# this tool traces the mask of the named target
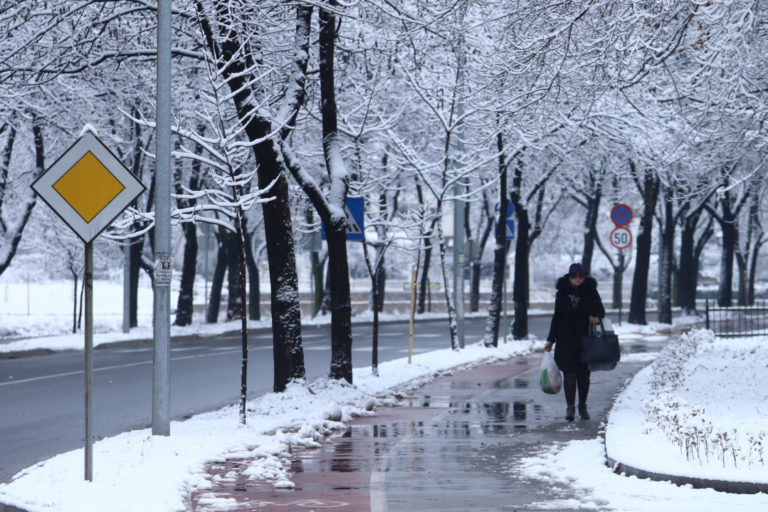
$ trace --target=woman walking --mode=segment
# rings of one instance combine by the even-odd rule
[[[578,409],[581,419],[590,419],[587,408],[587,400],[590,384],[590,372],[586,365],[580,361],[580,350],[579,339],[581,335],[587,334],[590,323],[597,325],[605,315],[605,310],[597,288],[597,281],[588,275],[581,263],[573,263],[569,268],[568,273],[558,279],[556,286],[555,306],[550,329],[544,350],[548,352],[555,346],[554,358],[558,367],[564,374],[564,392],[566,400],[566,421],[573,421],[575,416],[575,401],[577,390],[579,399]]]

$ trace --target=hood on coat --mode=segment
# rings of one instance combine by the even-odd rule
[[[568,291],[572,288],[567,274],[560,277],[557,281],[556,286],[556,290],[561,291]],[[592,276],[587,276],[582,283],[579,288],[584,288],[589,291],[597,289],[597,282]]]

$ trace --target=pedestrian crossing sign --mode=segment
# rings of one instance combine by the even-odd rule
[[[359,241],[363,240],[364,220],[364,197],[347,197],[345,203],[345,213],[347,221],[346,240],[350,240]],[[321,225],[321,231],[322,239],[325,240],[327,239],[324,225]]]

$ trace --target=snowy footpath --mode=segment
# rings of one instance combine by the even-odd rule
[[[603,437],[542,447],[542,452],[518,462],[517,469],[535,478],[561,481],[584,489],[584,498],[577,503],[541,502],[540,508],[643,511],[720,511],[748,507],[752,510],[768,510],[768,494],[732,494],[615,474],[606,457],[646,471],[729,480],[768,483],[763,446],[768,428],[768,388],[756,384],[768,365],[768,339],[716,341],[708,331],[695,331],[671,341],[653,363],[636,375],[618,397]],[[323,379],[304,385],[293,385],[283,394],[267,394],[249,402],[247,425],[239,426],[237,406],[229,407],[171,424],[171,437],[152,436],[150,430],[132,431],[94,443],[94,482],[83,481],[83,450],[73,450],[21,471],[10,483],[0,485],[0,502],[30,511],[85,512],[167,512],[184,510],[189,491],[212,485],[205,477],[205,462],[248,450],[259,454],[247,472],[252,478],[269,480],[277,488],[293,487],[288,464],[291,446],[318,446],[322,439],[356,416],[375,414],[375,408],[395,403],[397,394],[432,380],[443,372],[542,350],[543,340],[505,342],[495,349],[473,344],[460,351],[443,350],[415,356],[412,365],[403,359],[381,364],[378,378],[367,368],[354,369],[354,386]],[[652,327],[625,326],[616,330],[625,342],[664,337]]]

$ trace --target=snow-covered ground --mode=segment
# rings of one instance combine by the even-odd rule
[[[291,487],[286,461],[290,445],[314,445],[325,435],[356,415],[375,414],[375,408],[395,402],[395,394],[419,385],[450,369],[542,349],[543,341],[507,342],[494,349],[473,345],[459,352],[443,350],[415,356],[412,365],[403,359],[380,364],[380,377],[373,377],[369,368],[354,369],[354,387],[327,380],[311,382],[312,393],[304,386],[294,385],[284,394],[268,394],[249,402],[248,424],[240,427],[235,406],[172,423],[170,437],[154,437],[149,430],[138,430],[96,442],[94,446],[94,482],[83,481],[83,472],[71,470],[83,465],[83,449],[64,453],[20,472],[10,483],[0,485],[0,501],[30,510],[164,512],[183,510],[185,496],[192,487],[205,488],[210,484],[203,471],[206,461],[251,450],[261,456],[248,471],[255,478],[268,478],[278,487]],[[619,397],[606,429],[610,456],[635,466],[666,473],[671,469],[694,476],[699,466],[714,478],[747,478],[768,483],[762,452],[750,447],[750,440],[763,439],[768,428],[768,391],[758,378],[768,362],[767,340],[714,341],[707,333],[698,332],[675,341],[648,369],[642,371]],[[652,511],[720,511],[748,507],[754,510],[768,510],[768,495],[733,495],[616,475],[606,464],[604,440],[600,438],[551,446],[537,456],[521,461],[509,469],[583,488],[582,499],[574,502],[554,500],[539,504],[543,508],[603,508],[635,512]],[[689,427],[700,411],[706,411],[705,418],[713,428],[706,433],[737,432],[729,449],[738,450],[736,466],[717,457],[718,445],[707,444],[708,463],[701,443],[691,462],[686,460],[675,433]],[[126,335],[120,332],[121,301],[116,289],[99,299],[99,286],[95,290],[103,322],[95,343],[151,337],[151,327],[144,326]],[[51,291],[48,315],[44,310],[47,300],[34,300],[27,316],[23,300],[15,313],[3,307],[0,322],[23,316],[27,335],[46,333],[46,321],[64,300]],[[82,334],[43,337],[3,344],[7,349],[46,348],[82,348]],[[615,328],[624,342],[667,339],[662,325],[654,324],[642,327],[625,325]],[[673,423],[674,414],[658,415],[666,420],[657,422],[647,412],[662,407],[671,414],[677,404],[685,404],[686,418]],[[194,324],[183,332],[212,332],[236,328],[235,324],[208,326]],[[657,443],[651,452],[646,442]],[[670,371],[678,378],[668,379]]]

